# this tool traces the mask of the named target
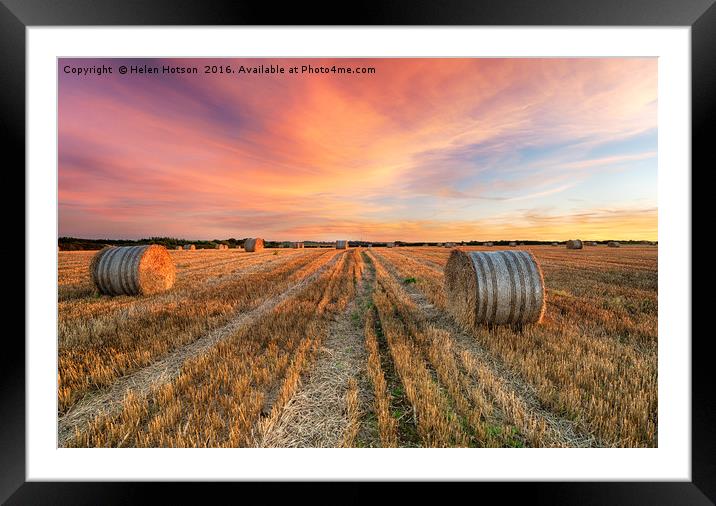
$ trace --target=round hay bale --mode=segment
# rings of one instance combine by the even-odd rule
[[[583,243],[581,240],[577,239],[578,240],[568,240],[566,243],[566,248],[569,249],[582,249],[583,247]]]
[[[244,248],[246,252],[256,252],[260,251],[264,249],[264,240],[261,238],[248,238],[244,244]]]
[[[487,242],[483,245],[487,247],[492,247],[493,245],[493,243],[491,242]]]
[[[386,247],[391,248],[395,247],[395,243],[393,242],[388,242],[387,244],[386,242]]]
[[[148,295],[166,291],[173,286],[176,274],[174,264],[165,247],[158,245],[143,245],[141,246],[105,247],[94,256],[90,265],[90,273],[93,281],[100,293],[107,295]]]
[[[337,241],[336,242],[336,249],[347,249],[348,245],[348,241],[344,240],[339,240]]]
[[[516,247],[517,245],[517,243],[515,242],[510,242],[509,245],[511,247]]]
[[[453,250],[445,267],[445,287],[449,310],[459,322],[468,327],[484,324],[489,325],[539,323],[542,319],[545,308],[545,291],[542,271],[534,256],[529,251],[498,251],[490,252]]]
[[[615,241],[611,241],[609,242],[608,243],[608,247],[612,247],[617,248],[615,247],[620,247],[620,243]]]
[[[196,250],[196,246],[193,244],[187,244],[185,245],[184,246],[184,250],[188,250],[186,251],[192,250]]]
[[[181,246],[177,246],[176,245],[175,250],[182,250],[182,247]]]
[[[552,246],[559,246],[559,243],[558,242],[554,242],[553,241]]]

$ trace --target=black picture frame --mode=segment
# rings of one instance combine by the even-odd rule
[[[716,166],[714,152],[707,125],[716,114],[716,8],[713,0],[508,0],[475,2],[471,0],[358,2],[328,6],[295,2],[280,6],[265,2],[189,0],[120,1],[114,0],[0,0],[0,98],[2,105],[0,128],[6,146],[4,155],[25,167],[25,107],[26,27],[38,26],[139,25],[454,25],[691,26],[692,116],[692,166],[701,166],[702,170]],[[478,488],[504,494],[506,488],[512,499],[525,499],[532,503],[567,504],[713,504],[716,499],[716,410],[709,352],[710,332],[674,337],[682,339],[692,338],[692,482],[582,482],[478,483]],[[178,497],[187,500],[187,484],[82,483],[74,482],[26,482],[25,431],[25,345],[16,335],[4,340],[5,362],[0,370],[0,501],[10,504],[106,504],[138,502],[149,497],[146,493],[160,488],[164,503]],[[691,294],[683,294],[694,302],[691,314],[704,314],[694,308],[705,303]],[[227,483],[218,485],[223,489],[247,485]],[[684,167],[693,176],[693,169]]]

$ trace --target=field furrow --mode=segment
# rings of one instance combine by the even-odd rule
[[[271,414],[274,418],[263,423],[256,445],[262,447],[326,447],[355,446],[361,431],[361,419],[367,404],[365,368],[366,354],[363,341],[362,309],[372,288],[372,279],[370,272],[362,268],[362,256],[357,250],[353,250],[355,262],[349,265],[356,269],[353,275],[356,295],[331,324],[326,337],[321,344],[315,360],[304,374],[300,386],[278,415]],[[344,278],[350,277],[349,273],[343,273]]]
[[[595,306],[594,300],[573,298],[566,302],[564,294],[550,290],[550,271],[545,273],[548,306],[543,324],[527,328],[521,332],[506,327],[493,329],[481,328],[472,329],[469,333],[491,355],[510,368],[522,381],[533,389],[540,405],[559,417],[576,422],[584,434],[592,434],[606,446],[653,446],[656,442],[657,381],[656,360],[656,320],[645,317],[641,310],[637,319],[617,308],[607,311]],[[395,277],[414,286],[428,302],[444,313],[443,283],[436,271],[401,253],[383,250],[376,256],[393,266]],[[582,280],[573,279],[572,283],[593,283],[589,275]],[[637,290],[629,300],[634,304],[640,304]]]
[[[72,445],[105,446],[101,442],[110,435],[98,430],[98,426],[115,427],[117,423],[131,419],[131,423],[139,423],[135,417],[138,403],[143,405],[175,402],[168,394],[180,388],[186,389],[191,382],[189,378],[204,374],[212,375],[218,371],[220,379],[227,379],[224,374],[231,365],[224,362],[229,356],[227,346],[247,344],[246,351],[251,350],[250,357],[242,356],[242,371],[249,372],[253,378],[259,373],[248,368],[251,357],[256,360],[257,370],[264,373],[288,363],[287,359],[275,360],[277,350],[268,343],[262,347],[255,347],[255,343],[242,342],[240,337],[249,335],[252,330],[287,305],[293,304],[295,298],[326,278],[326,273],[335,272],[337,265],[341,267],[344,254],[331,254],[328,261],[279,294],[265,301],[251,312],[239,314],[227,324],[132,375],[115,382],[110,389],[85,400],[66,415],[60,418],[60,443]],[[156,438],[163,442],[171,434],[159,433],[148,419],[144,428],[150,432],[143,437]],[[246,377],[231,383],[233,387],[247,387],[251,382]],[[131,429],[139,439],[134,442],[145,441],[136,427]],[[202,395],[211,395],[219,391],[215,388],[211,388]],[[217,359],[211,367],[204,368],[213,358]],[[206,378],[196,378],[199,383],[205,384]],[[194,421],[201,422],[200,416]],[[213,399],[219,403],[223,399]],[[167,421],[161,417],[154,420],[160,420]],[[234,343],[226,344],[231,339]],[[265,363],[272,360],[272,364]]]

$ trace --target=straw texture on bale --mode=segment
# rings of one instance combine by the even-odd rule
[[[188,245],[184,245],[184,250],[196,250],[196,246],[192,244],[186,244]]]
[[[168,252],[162,245],[144,245],[142,246],[106,247],[98,252],[93,258],[90,265],[90,273],[93,281],[100,293],[107,295],[149,295],[165,291],[173,286],[176,274],[174,264]]]
[[[615,241],[610,241],[609,243],[608,241],[608,246],[611,247],[620,247],[620,243]]]
[[[510,250],[489,252],[453,250],[445,267],[445,287],[449,310],[459,322],[468,327],[484,324],[488,325],[539,323],[542,319],[545,308],[545,291],[542,271],[534,256],[528,251],[514,251]]]
[[[569,249],[581,249],[583,248],[583,244],[581,240],[577,239],[578,240],[568,240],[566,243],[566,248]]]
[[[344,240],[339,240],[337,241],[336,242],[336,249],[347,249],[348,245],[348,241]]]
[[[261,238],[248,238],[244,244],[244,248],[246,252],[256,252],[264,249],[264,240]]]

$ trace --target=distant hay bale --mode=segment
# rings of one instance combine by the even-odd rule
[[[484,246],[488,247],[492,247],[493,245],[493,243],[491,242],[488,242],[484,243]]]
[[[175,250],[182,250],[182,246],[177,246],[176,245]]]
[[[261,238],[248,238],[244,244],[244,248],[246,252],[256,252],[260,251],[264,249],[264,240]]]
[[[443,247],[443,243],[437,243],[437,245],[435,246],[439,247]]]
[[[583,247],[583,243],[581,240],[577,239],[578,240],[568,240],[566,243],[566,248],[569,249],[582,249]]]
[[[558,242],[554,242],[553,241],[552,246],[559,246],[559,243]]]
[[[304,243],[302,242],[291,242],[290,247],[294,249],[303,249],[304,247]]]
[[[511,247],[516,247],[517,245],[517,243],[515,242],[510,242],[509,245]]]
[[[391,248],[395,247],[395,243],[393,242],[388,242],[387,244],[386,242],[386,247]]]
[[[90,275],[99,292],[106,295],[149,295],[165,291],[172,287],[175,280],[175,266],[165,247],[158,245],[144,245],[140,246],[105,247],[94,256],[90,264]]]
[[[620,243],[615,241],[612,241],[608,242],[608,247],[614,247],[612,248],[620,247]]]
[[[184,250],[196,250],[196,246],[193,244],[188,244],[184,245]]]
[[[337,241],[336,242],[336,249],[347,249],[348,245],[348,241],[344,240],[339,240]]]
[[[453,250],[445,267],[445,287],[449,310],[459,322],[470,328],[480,324],[488,325],[539,323],[542,319],[545,308],[545,293],[543,275],[539,264],[530,252],[522,250],[517,251],[507,250],[490,252]]]

